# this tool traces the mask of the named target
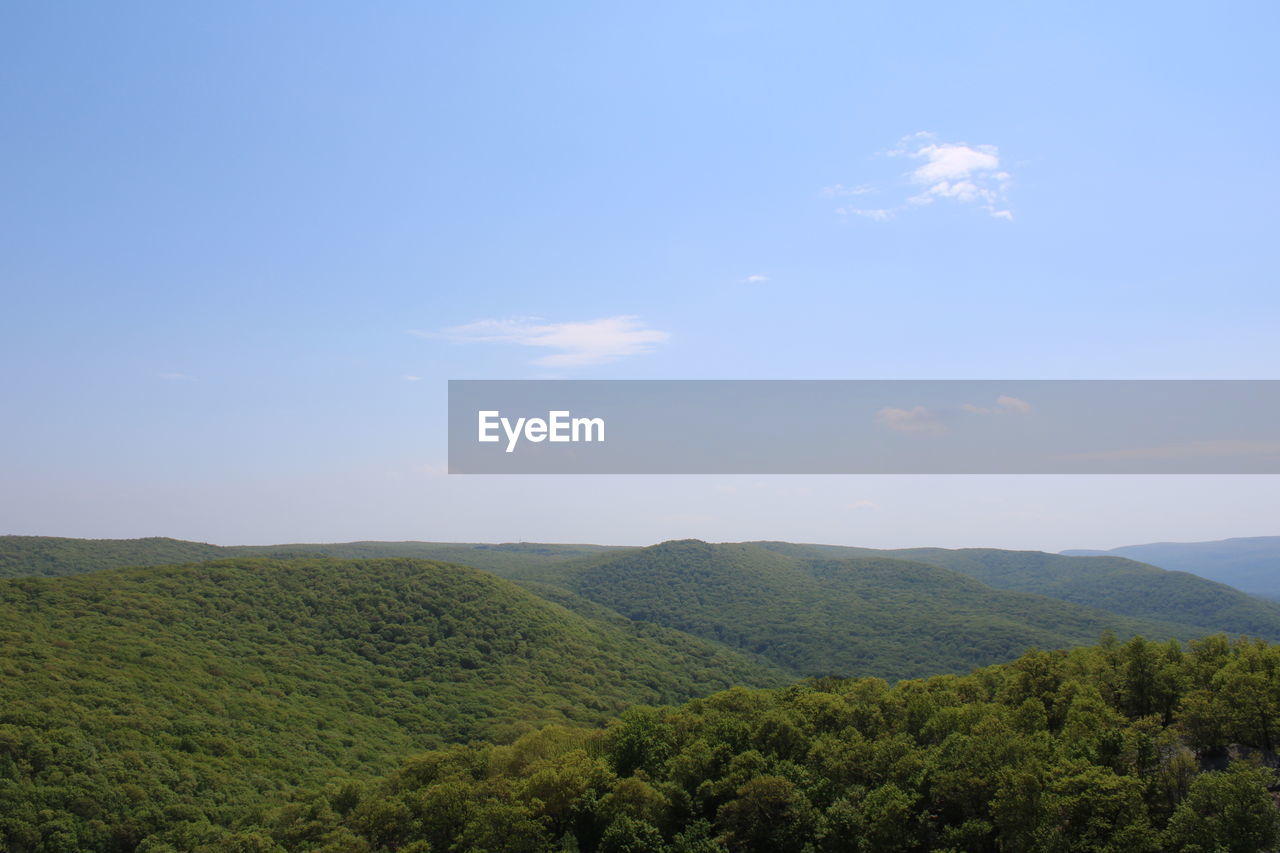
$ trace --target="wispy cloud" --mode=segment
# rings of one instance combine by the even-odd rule
[[[940,141],[934,133],[920,132],[904,138],[895,148],[885,153],[892,157],[904,157],[920,163],[902,176],[910,193],[901,203],[887,207],[865,208],[843,206],[834,211],[842,216],[857,216],[878,221],[889,220],[905,210],[942,201],[975,207],[998,219],[1012,220],[1013,215],[1007,204],[1007,192],[1012,180],[1011,174],[1002,167],[998,148],[993,145],[970,145],[966,143]],[[852,189],[837,184],[823,189],[823,196],[860,195],[877,190],[864,184]]]
[[[546,349],[554,351],[533,360],[534,364],[551,367],[578,367],[608,363],[623,357],[644,354],[670,337],[667,332],[646,327],[635,315],[620,315],[579,322],[547,323],[537,318],[487,319],[434,332],[413,331],[415,335],[464,343],[487,343],[510,344]]]
[[[923,406],[916,406],[910,409],[887,407],[877,411],[876,420],[881,425],[896,432],[935,434],[945,432],[948,428],[934,412]]]
[[[842,207],[835,210],[836,213],[843,216],[857,216],[871,219],[874,221],[886,221],[892,218],[896,215],[897,210],[888,208],[875,208],[869,209]]]
[[[835,184],[822,189],[821,194],[827,198],[838,197],[857,196],[875,192],[874,187],[867,185],[861,185],[853,187],[847,187],[842,184]]]
[[[407,382],[417,382],[421,380],[420,376],[410,374],[406,374],[402,376],[403,380]]]
[[[156,374],[157,378],[170,381],[194,381],[194,377],[185,373],[177,372],[160,372]]]
[[[745,283],[754,284],[767,282],[769,279],[767,275],[759,274],[754,274],[747,276],[744,280]]]
[[[886,407],[879,410],[875,417],[878,425],[897,432],[921,434],[939,434],[950,431],[952,427],[962,427],[958,412],[984,416],[1011,415],[1029,415],[1033,407],[1026,401],[1007,395],[1000,395],[992,406],[982,406],[970,403],[943,406],[939,409],[933,409],[920,405],[908,409],[892,407]]]
[[[1032,409],[1031,405],[1025,401],[1011,396],[1001,395],[996,400],[994,407],[984,407],[973,404],[965,404],[961,407],[967,412],[975,414],[986,415],[1005,413],[1020,414],[1024,415],[1030,413]]]
[[[1271,456],[1280,455],[1280,441],[1272,440],[1202,440],[1152,447],[1144,447],[1071,454],[1068,458],[1107,460],[1182,459],[1189,458],[1213,458],[1251,456]]]

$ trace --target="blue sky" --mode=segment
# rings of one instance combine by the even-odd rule
[[[0,242],[1,532],[96,536],[168,535],[222,542],[381,538],[649,542],[672,537],[801,539],[858,544],[1105,547],[1151,540],[1273,534],[1280,485],[1275,478],[784,478],[468,478],[443,476],[445,380],[463,378],[1274,378],[1280,349],[1277,279],[1277,6],[1264,3],[1197,4],[576,4],[8,4],[0,14]]]

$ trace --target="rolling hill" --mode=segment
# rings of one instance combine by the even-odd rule
[[[348,543],[224,548],[163,538],[129,542],[0,538],[5,570],[35,575],[34,569],[67,576],[0,579],[0,850],[391,849],[426,826],[411,797],[470,796],[457,773],[473,774],[485,814],[453,842],[504,850],[522,831],[565,833],[552,798],[559,788],[583,784],[583,736],[554,725],[594,726],[627,707],[683,701],[737,685],[772,689],[804,677],[862,677],[861,687],[832,687],[873,698],[829,721],[848,742],[802,745],[842,702],[794,686],[765,701],[783,714],[749,711],[760,699],[735,689],[712,701],[730,712],[705,733],[682,743],[682,765],[643,764],[645,751],[683,737],[644,708],[629,711],[591,745],[623,787],[600,791],[584,840],[628,815],[633,834],[654,797],[671,797],[659,833],[709,831],[679,816],[689,795],[705,809],[719,839],[731,839],[731,794],[762,774],[794,779],[821,800],[843,759],[802,769],[811,748],[900,753],[907,730],[886,731],[883,745],[867,746],[875,720],[939,738],[929,727],[961,725],[954,701],[1008,702],[1011,726],[1038,726],[1041,713],[1063,725],[1099,712],[1093,693],[1080,700],[1058,682],[1081,673],[1040,652],[1011,667],[1005,687],[990,675],[944,677],[923,690],[907,679],[888,693],[868,675],[894,680],[958,672],[1016,657],[1029,648],[1081,647],[1109,634],[1186,639],[1227,630],[1275,638],[1278,606],[1185,573],[1160,569],[1118,557],[1072,557],[990,549],[890,551],[778,543],[708,544],[694,539],[626,549],[583,545]],[[1107,701],[1133,718],[1172,713],[1183,653],[1173,646],[1109,641],[1086,656]],[[1189,694],[1198,738],[1246,725],[1217,681]],[[441,749],[376,788],[408,784],[408,805],[370,795],[362,783],[423,749]],[[1225,640],[1205,640],[1196,679],[1223,664]],[[181,554],[200,563],[107,568],[112,563]],[[981,815],[959,822],[952,846],[963,850],[967,832],[990,838]],[[1249,690],[1253,648],[1241,642],[1231,652]],[[1110,741],[1088,747],[1103,765],[1129,753]],[[489,570],[407,557],[430,553],[471,561]],[[914,723],[930,695],[959,691]],[[1049,691],[1032,703],[1021,692],[1032,687]],[[1076,724],[1069,737],[1086,739],[1088,724]],[[518,809],[531,809],[533,823],[518,823]],[[433,799],[428,814],[452,814]],[[693,780],[692,795],[671,786]]]
[[[1280,604],[1255,597],[1233,588],[1186,572],[1170,571],[1122,557],[1074,557],[1031,551],[923,548],[884,550],[784,543],[758,543],[781,554],[808,556],[884,558],[914,561],[956,571],[997,589],[1034,593],[1077,604],[1099,607],[1129,617],[1177,623],[1207,632],[1223,631],[1280,640]]]
[[[1061,553],[1071,556],[1109,556],[1129,558],[1170,570],[1190,572],[1237,588],[1243,591],[1272,599],[1280,599],[1280,536],[1235,538],[1215,541],[1183,543],[1166,542],[1120,547],[1109,551],[1069,550]]]
[[[221,546],[160,537],[123,540],[4,535],[0,539],[0,578],[35,576],[62,576],[118,567],[173,564],[217,559],[228,555]]]
[[[1212,631],[1187,624],[1134,618],[1034,594],[995,589],[955,571],[919,562],[879,557],[843,559],[785,554],[755,544],[713,544],[688,539],[546,568],[543,579],[634,619],[673,628],[765,657],[799,676],[868,675],[899,678],[958,671],[1012,657],[1031,646],[1056,647],[1086,644],[1108,630],[1125,635],[1143,633],[1156,638],[1196,636]]]
[[[424,559],[462,564],[491,571],[518,574],[523,568],[557,564],[569,559],[625,549],[607,546],[524,543],[489,544],[414,542],[303,543],[259,546],[224,546],[160,537],[114,540],[34,536],[0,535],[0,578],[32,576],[64,576],[111,568],[172,564],[240,557],[259,557],[280,559],[325,557],[339,559],[398,558]]]
[[[177,825],[156,840],[208,840],[206,850],[427,851],[654,853],[888,853],[898,851],[1082,853],[1261,853],[1280,844],[1280,814],[1272,798],[1277,776],[1273,764],[1256,759],[1274,743],[1280,718],[1280,647],[1212,638],[1187,648],[1138,640],[1059,652],[1037,652],[974,673],[887,685],[875,679],[825,680],[773,690],[730,690],[671,708],[633,708],[596,730],[544,729],[507,746],[487,744],[414,756],[375,786],[328,786],[232,831]]]
[[[1008,550],[919,548],[892,550],[771,542],[717,545],[688,542],[641,548],[526,543],[486,544],[410,542],[366,542],[256,546],[219,546],[168,539],[86,540],[0,536],[0,570],[11,574],[80,573],[126,562],[158,564],[178,553],[191,560],[232,557],[426,558],[460,562],[513,580],[542,597],[598,620],[617,616],[684,632],[765,657],[795,675],[874,673],[897,678],[961,669],[1013,656],[1029,645],[1060,646],[1095,640],[1102,631],[1188,637],[1221,631],[1280,640],[1280,605],[1184,572],[1172,572],[1121,557],[1080,557]]]
[[[781,670],[759,659],[657,626],[632,624],[613,613],[597,619],[550,602],[491,574],[460,566],[404,559],[354,561],[237,559],[186,565],[105,570],[72,577],[12,579],[0,584],[0,819],[43,811],[82,813],[123,836],[115,842],[81,838],[56,849],[126,848],[173,812],[224,823],[246,807],[336,775],[359,775],[388,769],[404,753],[480,737],[508,739],[536,724],[598,722],[628,704],[676,702],[736,684],[777,685],[790,680]],[[131,829],[115,819],[126,811],[149,816]]]

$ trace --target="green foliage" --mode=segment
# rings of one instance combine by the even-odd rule
[[[288,544],[261,546],[223,546],[158,537],[126,540],[97,540],[54,537],[0,535],[0,578],[31,576],[62,576],[120,567],[164,565],[242,557],[286,559],[311,558],[362,559],[389,558],[425,559],[463,564],[516,577],[526,570],[623,549],[592,545],[550,545],[531,543],[484,544],[411,542],[361,542],[318,544]]]
[[[158,537],[128,540],[101,540],[3,535],[0,539],[0,578],[31,576],[59,576],[127,566],[174,564],[216,559],[225,555],[223,548],[215,545]]]
[[[1183,640],[1223,630],[1280,641],[1280,604],[1257,599],[1217,583],[1116,557],[1087,558],[987,549],[914,549],[891,551],[769,542],[723,546],[685,540],[642,549],[581,545],[366,542],[223,547],[165,539],[125,540],[75,540],[38,537],[0,537],[0,576],[77,573],[126,564],[153,564],[231,556],[373,558],[406,557],[456,561],[514,579],[539,595],[594,619],[615,620],[619,615],[657,627],[683,631],[764,659],[796,676],[875,675],[892,678],[925,676],[1010,659],[1030,646],[1057,647],[1089,643],[1103,631]]]
[[[1031,551],[1014,551],[976,548],[951,550],[935,548],[884,550],[765,542],[759,545],[783,554],[808,557],[887,558],[924,563],[960,573],[998,589],[1038,594],[1077,604],[1101,608],[1129,617],[1176,623],[1199,630],[1179,634],[1184,637],[1216,631],[1248,634],[1280,642],[1280,603],[1260,599],[1223,584],[1181,571],[1169,571],[1119,556],[1067,556]]]
[[[1280,566],[1280,536],[1236,538],[1209,542],[1177,543],[1168,542],[1122,547],[1107,551],[1072,550],[1061,553],[1073,556],[1110,556],[1123,557],[1174,571],[1189,572],[1273,600],[1280,599],[1280,577],[1276,574]]]
[[[502,740],[551,722],[597,723],[631,703],[678,701],[737,683],[782,684],[782,675],[729,650],[659,628],[585,618],[494,576],[457,565],[392,559],[360,562],[235,560],[181,566],[109,570],[65,578],[0,581],[0,850],[128,850],[163,828],[179,849],[200,844],[209,827],[247,818],[254,808],[339,775],[383,773],[406,753],[480,737]],[[332,811],[353,817],[350,831],[383,845],[411,819],[399,811],[351,809],[346,788]],[[235,849],[250,849],[255,842],[247,835]]]
[[[1275,783],[1273,772],[1241,763],[1223,772],[1205,773],[1194,780],[1185,799],[1179,804],[1170,821],[1166,834],[1168,847],[1187,853],[1211,853],[1215,851],[1234,853],[1273,849],[1280,840],[1280,814],[1267,789]]]
[[[757,545],[715,545],[690,539],[602,557],[546,571],[552,581],[630,618],[669,627],[762,656],[800,676],[871,675],[897,679],[960,671],[1014,657],[1030,646],[1059,647],[1091,643],[1103,630],[1187,638],[1207,633],[1188,626],[1139,620],[1036,595],[996,590],[959,573],[932,565],[880,558],[837,559],[782,554]]]
[[[600,730],[551,727],[504,746],[478,744],[424,754],[361,793],[360,805],[343,816],[334,785],[305,809],[290,805],[265,812],[260,826],[246,825],[237,831],[263,834],[290,850],[319,851],[323,839],[356,837],[376,849],[408,849],[417,842],[434,851],[654,851],[658,853],[878,853],[927,850],[981,852],[1168,851],[1241,853],[1274,849],[1280,838],[1280,815],[1268,789],[1277,785],[1276,773],[1247,758],[1262,746],[1249,721],[1224,722],[1225,739],[1193,757],[1179,710],[1187,696],[1211,689],[1222,674],[1261,658],[1280,661],[1280,646],[1213,640],[1185,650],[1135,640],[1061,652],[1032,652],[1006,665],[890,686],[876,679],[824,679],[783,689],[726,691],[673,708],[637,707]],[[1174,668],[1172,716],[1141,712],[1133,693],[1146,688],[1127,675],[1152,665]],[[1272,712],[1280,708],[1280,675],[1267,668]],[[1231,697],[1213,696],[1209,712],[1231,716]]]
[[[1175,640],[1251,623],[1271,637],[1269,605],[1149,567],[1012,552],[911,552],[917,562],[854,549],[674,542],[640,550],[579,546],[358,543],[230,549],[162,539],[107,542],[1,537],[0,572],[82,575],[0,581],[0,850],[10,853],[57,851],[324,851],[328,853],[654,850],[665,853],[751,851],[1264,850],[1280,842],[1268,762],[1280,742],[1280,648],[1219,635],[1181,644]],[[253,560],[243,554],[450,554],[519,580],[520,586],[474,569],[408,558]],[[107,569],[117,561],[200,560],[230,552],[242,556],[192,565]],[[1107,611],[1079,601],[1115,583],[1114,607]],[[1078,648],[1028,652],[1010,663],[956,675],[1018,654],[1028,646]],[[819,679],[781,690],[797,674]]]

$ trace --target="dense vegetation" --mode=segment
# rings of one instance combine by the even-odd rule
[[[785,677],[766,663],[661,627],[634,624],[620,617],[591,618],[553,604],[497,577],[473,569],[421,561],[235,560],[181,566],[109,570],[73,577],[0,581],[0,850],[128,850],[142,838],[176,821],[227,822],[252,805],[339,774],[385,772],[405,753],[477,737],[505,740],[549,722],[596,723],[629,704],[679,701],[736,684],[782,684]]]
[[[1062,554],[1078,556],[1113,556],[1136,560],[1171,570],[1190,572],[1232,586],[1249,593],[1280,600],[1280,536],[1234,538],[1215,541],[1183,543],[1166,542],[1122,547],[1107,551],[1071,550]]]
[[[997,589],[1035,593],[1070,602],[1104,608],[1121,615],[1180,623],[1207,629],[1244,633],[1280,641],[1280,605],[1183,571],[1170,571],[1117,556],[1077,557],[1030,551],[922,548],[887,550],[759,542],[765,548],[792,555],[838,557],[874,557],[916,561],[956,571]]]
[[[751,544],[717,545],[691,540],[669,543],[546,570],[547,579],[633,619],[663,625],[766,657],[799,676],[870,675],[896,679],[958,671],[1013,658],[1030,646],[1053,647],[1087,644],[1109,629],[1126,636],[1139,633],[1161,638],[1200,636],[1212,629],[1135,619],[1041,596],[994,589],[956,572],[925,564],[880,558],[839,560],[785,555]]]
[[[1280,642],[1280,603],[1259,599],[1223,585],[1180,571],[1168,571],[1118,556],[1085,558],[1026,551],[925,548],[886,550],[773,542],[746,543],[801,562],[820,560],[873,560],[923,564],[962,574],[996,590],[1031,593],[1107,611],[1115,615],[1147,621],[1143,625],[1114,623],[1120,633],[1135,629],[1186,637],[1219,631],[1249,634]],[[321,557],[348,559],[399,557],[453,562],[487,570],[520,582],[537,582],[582,591],[581,575],[610,562],[647,559],[648,549],[526,543],[484,544],[411,542],[364,542],[254,546],[221,546],[159,538],[135,540],[82,540],[47,537],[0,536],[0,577],[73,574],[128,565],[154,565],[245,556],[280,558]],[[1248,562],[1255,574],[1267,566],[1280,567],[1273,539],[1265,538],[1206,544]],[[1193,568],[1198,554],[1212,564],[1216,550],[1190,545],[1148,547],[1191,550],[1176,568]],[[1028,643],[1057,644],[1053,638],[1025,636],[1023,644],[1012,649],[1014,654]],[[632,610],[624,601],[608,605],[625,612]],[[770,559],[757,555],[751,560],[762,565]],[[978,656],[975,661],[989,662],[998,658]],[[1089,630],[1084,639],[1096,638],[1097,630]],[[900,566],[904,574],[920,569]]]
[[[14,574],[83,573],[0,580],[0,849],[6,853],[230,851],[648,851],[1029,850],[1262,850],[1280,843],[1269,789],[1280,735],[1280,648],[1216,636],[1182,645],[1137,639],[1080,649],[1103,633],[1189,639],[1220,629],[1276,636],[1270,605],[1216,584],[1124,560],[981,550],[890,552],[773,543],[714,545],[689,539],[638,550],[580,546],[359,543],[225,548],[163,539],[103,542],[2,537],[0,568]],[[229,552],[260,554],[445,554],[479,563],[521,585],[472,568],[413,559],[223,559],[185,565],[106,569],[117,560],[204,559]],[[960,675],[1034,646],[1076,650],[1030,653],[1012,663]],[[730,688],[679,708],[651,708]],[[405,756],[431,750],[391,773]]]
[[[4,535],[0,539],[0,578],[31,576],[60,576],[126,566],[161,565],[210,560],[225,556],[220,546],[159,537],[123,540],[106,540]]]
[[[878,679],[822,680],[776,690],[733,689],[674,708],[633,707],[605,728],[589,731],[553,726],[504,746],[474,744],[420,754],[378,784],[329,786],[282,808],[268,809],[228,834],[190,821],[168,832],[175,845],[209,852],[251,850],[536,853],[547,851],[678,853],[981,851],[1241,853],[1273,849],[1280,841],[1280,814],[1269,791],[1278,787],[1273,749],[1280,738],[1280,647],[1216,636],[1184,646],[1134,640],[1060,652],[1031,651],[1013,662],[965,674],[889,684]],[[171,850],[156,838],[147,851]]]
[[[223,546],[159,537],[125,540],[99,540],[33,536],[4,535],[0,537],[0,578],[28,576],[62,576],[119,567],[163,565],[239,557],[260,557],[281,559],[326,557],[344,559],[399,558],[424,559],[462,564],[505,574],[518,574],[523,567],[536,567],[619,549],[593,545],[550,545],[525,543],[487,544],[408,542],[363,542],[253,546]]]

